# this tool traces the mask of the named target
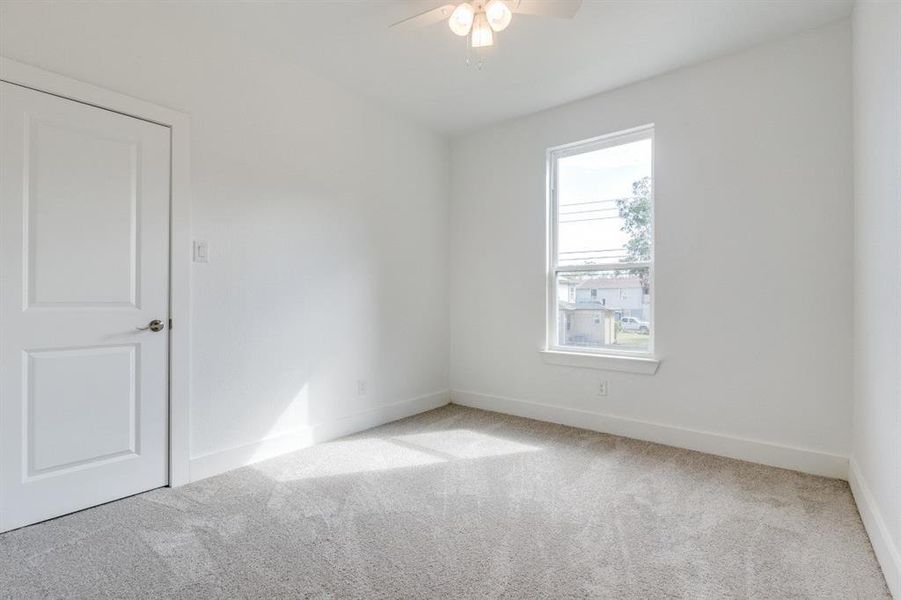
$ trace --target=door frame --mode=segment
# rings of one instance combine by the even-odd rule
[[[170,234],[169,259],[169,316],[172,325],[169,332],[168,381],[168,478],[170,488],[190,482],[190,413],[189,409],[191,374],[191,265],[192,261],[190,165],[190,119],[187,114],[89,84],[0,56],[0,80],[17,85],[168,127],[170,134]]]

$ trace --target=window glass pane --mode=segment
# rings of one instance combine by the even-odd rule
[[[558,272],[556,284],[557,346],[565,346],[638,352],[649,352],[652,327],[650,309],[650,291],[649,267],[635,269],[570,272]]]
[[[651,180],[652,142],[649,138],[616,146],[559,158],[557,162],[557,242],[558,264],[562,266],[627,262],[643,262],[651,260]]]

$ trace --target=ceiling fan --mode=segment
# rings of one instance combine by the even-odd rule
[[[400,30],[414,29],[435,24],[446,20],[451,31],[459,36],[468,38],[468,46],[475,49],[485,48],[494,45],[494,33],[502,31],[511,23],[513,13],[546,17],[571,18],[578,12],[583,0],[469,0],[456,4],[445,4],[394,23],[389,27]],[[481,68],[481,58],[477,64]]]

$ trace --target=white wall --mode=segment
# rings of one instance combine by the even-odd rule
[[[901,598],[901,2],[857,2],[853,17],[855,214],[855,398],[851,481],[860,510],[889,585],[896,597]]]
[[[837,476],[845,476],[849,451],[852,383],[852,227],[850,27],[844,22],[469,134],[452,142],[451,246],[451,386],[454,401],[570,423]],[[656,343],[662,363],[655,376],[546,365],[538,352],[545,342],[545,150],[550,147],[650,123],[656,124]],[[609,396],[596,394],[601,379],[609,380]]]
[[[346,420],[347,427],[400,413],[379,407],[428,394],[432,403],[447,386],[449,292],[452,305],[451,371],[458,398],[505,398],[571,410],[576,421],[601,414],[598,427],[809,470],[839,474],[850,447],[851,348],[852,276],[849,25],[842,23],[507,123],[455,140],[452,153],[451,288],[448,284],[447,148],[444,140],[305,71],[286,59],[233,44],[242,23],[211,33],[203,3],[3,3],[0,7],[0,54],[192,114],[195,237],[210,242],[211,263],[194,267],[192,455],[208,456],[321,424],[324,431],[343,431],[337,420],[376,408],[367,418]],[[543,364],[537,351],[544,344],[544,188],[546,147],[652,122],[657,126],[657,348],[664,363],[653,377]],[[368,396],[356,396],[358,378],[369,380]],[[601,378],[611,382],[607,398],[595,394]],[[229,466],[231,459],[203,468],[210,472]]]
[[[253,444],[267,438],[288,435],[268,452],[290,447],[310,425],[337,432],[399,416],[399,410],[378,408],[447,389],[448,336],[447,265],[447,143],[443,139],[354,96],[276,56],[260,54],[234,41],[242,23],[214,35],[205,3],[4,3],[0,15],[0,51],[4,56],[189,113],[192,117],[193,227],[196,238],[210,242],[211,263],[193,268],[193,322],[192,457],[251,445],[197,471],[207,475],[268,451]],[[356,381],[368,379],[368,395],[357,397]],[[337,419],[376,409],[374,413],[335,425]],[[443,401],[440,393],[410,408]]]

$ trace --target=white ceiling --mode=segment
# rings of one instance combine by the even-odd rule
[[[509,28],[498,35],[498,43],[481,72],[465,65],[465,39],[455,36],[444,23],[413,31],[389,30],[387,26],[394,21],[445,3],[441,0],[311,2],[257,6],[240,19],[244,25],[265,33],[260,40],[346,87],[394,107],[443,132],[456,133],[487,123],[547,108],[842,18],[850,13],[853,0],[585,0],[579,13],[571,20],[515,15]]]
[[[306,0],[271,2],[259,0],[250,2],[137,3],[131,17],[141,20],[156,12],[169,23],[182,17],[181,28],[192,40],[226,36],[232,45],[250,45],[312,70],[361,95],[380,102],[439,131],[455,134],[492,122],[544,109],[845,17],[850,13],[853,0],[584,0],[582,8],[573,20],[514,15],[510,28],[500,33],[482,71],[465,66],[465,39],[456,36],[442,23],[414,31],[388,30],[389,23],[442,4],[442,0]],[[47,20],[57,16],[64,26],[78,5],[72,2],[63,10],[60,4],[44,5],[38,17]],[[114,12],[106,5],[104,17],[113,13],[129,18],[121,3]],[[6,17],[20,14],[9,3]],[[126,22],[122,34],[135,29]],[[109,22],[97,36],[110,32]]]

